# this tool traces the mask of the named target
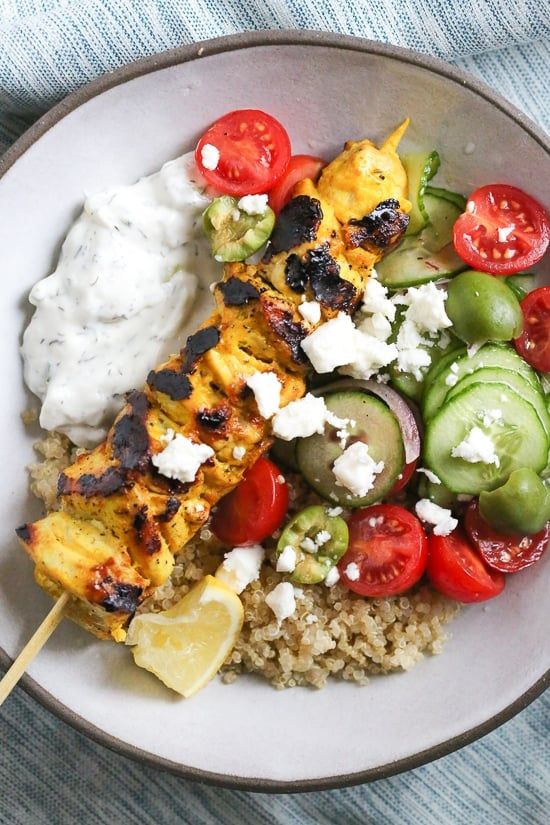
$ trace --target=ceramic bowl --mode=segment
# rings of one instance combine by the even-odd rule
[[[383,138],[406,114],[413,120],[403,148],[437,148],[443,157],[447,185],[467,192],[484,183],[503,180],[520,186],[548,205],[549,143],[533,124],[480,83],[441,62],[399,49],[352,38],[303,32],[245,34],[183,48],[127,66],[96,81],[62,102],[41,120],[0,160],[0,245],[2,264],[3,395],[0,416],[3,437],[0,509],[0,641],[4,666],[14,657],[51,605],[33,582],[31,565],[14,540],[13,528],[39,512],[27,492],[26,464],[33,459],[33,435],[24,428],[19,415],[28,402],[22,381],[18,346],[29,312],[26,296],[32,284],[51,270],[68,227],[81,208],[84,194],[131,182],[192,147],[206,126],[226,111],[247,106],[265,109],[280,119],[289,130],[295,150],[332,157],[349,138]],[[127,755],[192,778],[256,790],[302,790],[362,782],[419,765],[463,745],[511,717],[543,690],[550,662],[549,626],[550,554],[540,564],[509,579],[504,594],[492,603],[465,608],[450,627],[451,637],[441,655],[424,659],[413,671],[373,679],[367,688],[333,681],[323,690],[297,689],[277,691],[258,678],[245,677],[228,687],[216,681],[190,701],[179,700],[146,672],[135,668],[127,648],[97,641],[67,620],[28,670],[23,686],[48,708],[92,738]]]

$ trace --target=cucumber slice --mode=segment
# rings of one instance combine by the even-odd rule
[[[545,468],[548,458],[548,439],[540,420],[532,405],[513,390],[498,383],[479,383],[472,385],[443,406],[428,424],[425,432],[424,457],[425,464],[437,475],[448,489],[456,493],[477,495],[484,490],[491,490],[503,484],[513,470],[528,467],[539,473]],[[501,409],[503,424],[496,423],[482,429],[493,441],[500,464],[471,463],[451,455],[451,451],[468,436],[472,428],[480,425],[479,413],[494,408]]]
[[[400,425],[394,414],[381,400],[364,392],[354,391],[337,391],[324,395],[327,408],[338,417],[353,419],[356,423],[348,441],[348,446],[357,441],[363,441],[369,445],[369,454],[376,462],[384,461],[384,469],[375,478],[374,488],[364,497],[355,497],[344,487],[338,486],[332,469],[335,461],[343,452],[336,438],[332,439],[329,434],[311,436],[297,441],[296,458],[300,471],[310,486],[328,501],[348,508],[363,507],[380,500],[392,489],[405,464],[405,455]]]
[[[524,273],[511,276],[505,278],[505,283],[515,294],[519,301],[522,301],[528,293],[534,290],[536,286],[536,275],[529,273]]]
[[[452,243],[452,228],[461,211],[457,206],[446,200],[426,195],[423,200],[430,216],[430,223],[416,236],[408,237],[392,252],[383,259],[376,267],[380,282],[391,289],[399,289],[417,285],[442,278],[450,278],[468,267],[457,254]]]
[[[521,374],[511,370],[498,367],[484,367],[476,370],[472,373],[465,376],[452,388],[447,393],[445,400],[447,403],[474,383],[499,383],[516,392],[533,406],[550,440],[550,419],[541,389],[535,389],[529,381]]]
[[[430,218],[429,213],[424,202],[424,197],[427,184],[433,178],[440,166],[440,155],[435,151],[428,153],[416,153],[403,157],[402,161],[406,171],[408,180],[408,197],[412,205],[409,223],[406,234],[410,236],[417,234],[426,226]]]
[[[448,201],[457,207],[461,212],[465,211],[467,200],[467,198],[461,194],[450,191],[443,188],[428,186],[426,188],[426,195],[430,195],[434,197]]]
[[[443,404],[450,389],[457,384],[466,374],[474,372],[478,369],[486,367],[499,367],[506,370],[511,370],[522,375],[536,391],[539,386],[537,375],[531,367],[509,346],[496,344],[487,344],[478,350],[476,354],[470,357],[465,348],[443,357],[432,374],[428,374],[426,381],[426,390],[423,398],[422,409],[424,419],[428,420],[436,414]],[[454,374],[457,380],[454,384],[447,384],[447,380],[453,373],[450,367],[456,363],[456,370]]]

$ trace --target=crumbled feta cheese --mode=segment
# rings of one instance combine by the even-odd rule
[[[167,442],[163,450],[152,457],[152,462],[162,475],[168,478],[173,478],[185,483],[194,481],[200,466],[214,455],[214,450],[207,445],[194,442],[180,434],[174,436],[173,431],[171,440],[167,440],[168,432],[163,440]]]
[[[437,475],[430,470],[426,468],[417,468],[417,472],[424,474],[429,481],[437,485],[441,485],[441,481]]]
[[[315,371],[320,374],[332,372],[335,368],[352,362],[355,354],[355,339],[356,329],[349,315],[340,311],[337,316],[319,326],[302,341],[301,345],[303,350],[310,360]]]
[[[168,428],[165,433],[161,435],[159,440],[164,443],[168,443],[172,441],[174,439],[175,433],[173,429],[172,428]]]
[[[290,582],[280,582],[265,598],[266,603],[271,609],[280,623],[285,619],[290,617],[295,613],[296,607],[296,601],[294,589]]]
[[[321,305],[316,301],[307,301],[302,303],[298,306],[298,310],[305,320],[314,325],[320,321],[321,317]]]
[[[435,535],[445,536],[451,534],[458,524],[458,520],[452,516],[450,509],[443,508],[427,499],[422,499],[417,502],[415,508],[416,514],[421,520],[430,524],[435,525],[433,531]]]
[[[351,562],[346,566],[345,571],[346,577],[351,581],[357,581],[360,576],[360,568],[355,562]]]
[[[213,172],[217,167],[220,159],[220,153],[217,147],[208,143],[203,145],[201,152],[201,161],[204,168]]]
[[[396,306],[387,296],[389,291],[374,278],[370,278],[366,286],[361,310],[366,313],[378,313],[392,322],[395,320]]]
[[[509,235],[513,232],[515,227],[512,225],[504,227],[499,227],[497,231],[498,239],[499,242],[503,243],[507,242]]]
[[[366,318],[361,322],[359,327],[360,331],[376,338],[381,341],[386,341],[391,336],[392,328],[390,321],[381,313],[375,313]]]
[[[486,341],[480,341],[472,344],[467,347],[467,354],[470,358],[476,355],[479,350],[485,345]]]
[[[293,586],[293,591],[296,599],[300,599],[304,597],[304,592],[302,588],[299,588],[295,586]]]
[[[276,479],[277,483],[281,485],[286,483],[285,477],[281,474],[279,474]]]
[[[300,547],[306,552],[314,554],[317,552],[318,548],[317,543],[311,538],[306,536],[300,543]]]
[[[253,392],[260,415],[265,419],[271,418],[278,411],[280,402],[281,384],[275,373],[271,372],[261,372],[257,371],[246,379],[246,384]]]
[[[327,514],[331,517],[335,517],[340,516],[343,512],[343,508],[341,507],[336,507],[332,508],[328,508],[327,510]]]
[[[318,618],[315,614],[309,614],[305,617],[305,621],[307,625],[313,624],[318,622]]]
[[[363,442],[355,442],[342,453],[335,461],[333,465],[333,472],[339,486],[343,486],[357,497],[363,497],[373,488],[375,481],[375,476],[383,471],[385,465],[383,461],[377,462],[369,455],[369,449],[367,444]]]
[[[286,545],[278,557],[276,564],[276,570],[279,572],[292,572],[295,570],[297,558],[295,549],[290,545]]]
[[[451,337],[450,337],[449,333],[444,330],[441,334],[439,338],[438,345],[441,349],[444,349],[448,347],[451,341]]]
[[[315,544],[317,545],[317,549],[321,547],[329,541],[332,537],[330,532],[326,530],[321,530],[316,534],[315,539]]]
[[[262,215],[266,212],[268,204],[268,194],[259,194],[257,195],[244,195],[238,202],[238,208],[249,215]]]
[[[259,577],[260,569],[264,559],[265,553],[263,548],[259,545],[253,545],[244,547],[236,547],[224,555],[224,561],[220,566],[216,572],[216,577],[232,588],[237,593],[241,593],[251,582],[256,581]]]
[[[446,386],[453,387],[458,383],[458,364],[455,362],[451,364],[449,369],[450,371],[445,381]]]
[[[451,450],[452,457],[459,458],[470,463],[476,463],[493,464],[498,468],[500,465],[500,461],[498,456],[495,451],[495,446],[491,438],[487,435],[478,427],[474,426],[470,431],[464,440]]]
[[[307,393],[303,398],[292,402],[277,412],[273,419],[273,432],[276,437],[288,441],[298,437],[307,437],[315,433],[323,434],[325,425],[326,407],[324,400]]]
[[[502,409],[490,409],[485,412],[480,414],[482,419],[483,425],[486,427],[490,427],[494,423],[503,423],[502,413]]]
[[[395,344],[389,344],[370,335],[357,328],[354,332],[353,343],[354,349],[348,361],[338,372],[359,379],[368,379],[380,369],[387,366],[397,358],[398,353]]]
[[[406,319],[411,321],[421,330],[435,334],[446,328],[451,327],[452,323],[448,317],[445,310],[446,290],[437,288],[433,281],[418,287],[410,287],[402,298],[398,301],[407,305]]]
[[[423,377],[422,369],[430,366],[431,362],[431,358],[428,352],[423,349],[403,349],[398,352],[397,365],[401,372],[411,373],[416,380],[421,381]]]
[[[327,587],[332,587],[338,582],[340,578],[340,574],[338,568],[335,566],[330,570],[325,578],[324,582]]]
[[[387,373],[379,373],[376,375],[376,379],[377,383],[383,384],[387,384],[390,380],[390,375]]]
[[[245,456],[246,452],[246,451],[245,447],[236,445],[238,446],[233,447],[232,454],[234,459],[240,461]]]
[[[421,335],[418,327],[408,316],[408,310],[400,326],[396,341],[397,355],[397,365],[400,371],[410,373],[418,380],[422,380],[422,368],[430,367],[431,361],[431,357],[428,351],[422,347],[431,346],[433,342]]]

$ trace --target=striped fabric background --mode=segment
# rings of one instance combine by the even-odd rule
[[[132,763],[90,742],[44,711],[18,689],[0,711],[0,824],[5,825],[50,825],[139,823],[143,825],[182,823],[193,825],[282,823],[292,825],[309,823],[435,825],[540,825],[550,822],[550,698],[543,697],[505,726],[468,748],[412,772],[357,788],[289,796],[269,796],[207,788]],[[485,80],[545,128],[550,130],[550,0],[249,0],[0,0],[0,152],[53,103],[91,78],[131,60],[185,43],[250,29],[305,28],[342,32],[399,44],[451,60]]]

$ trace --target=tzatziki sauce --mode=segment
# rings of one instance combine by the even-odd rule
[[[165,164],[160,171],[137,182],[88,197],[82,213],[65,238],[56,271],[33,286],[28,299],[37,308],[24,334],[22,349],[25,383],[43,401],[39,421],[43,429],[64,432],[76,445],[89,448],[100,442],[124,402],[124,393],[144,384],[149,370],[183,345],[178,336],[195,300],[198,287],[204,290],[220,275],[219,265],[214,262],[202,230],[202,212],[209,203],[204,181],[195,165],[193,152]]]

